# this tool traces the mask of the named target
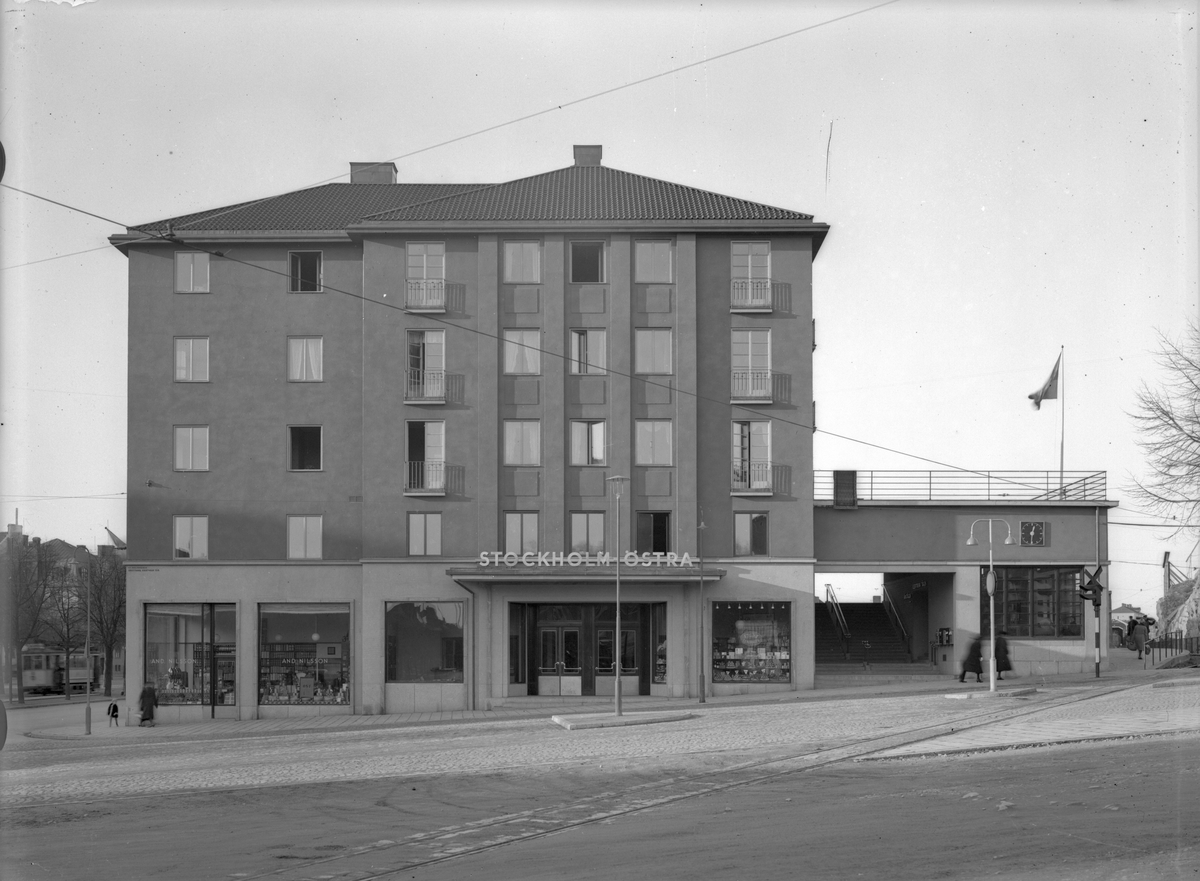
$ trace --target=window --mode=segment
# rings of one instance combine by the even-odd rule
[[[767,280],[770,276],[770,242],[732,242],[731,265],[733,279],[750,280]]]
[[[635,245],[635,283],[670,283],[673,279],[671,241],[637,241]]]
[[[209,278],[209,254],[200,252],[175,252],[175,293],[206,293],[210,291]]]
[[[445,355],[444,330],[409,330],[407,334],[408,358],[405,395],[407,400],[445,400]]]
[[[203,560],[208,558],[208,516],[175,516],[174,521],[174,559],[194,559]]]
[[[733,329],[731,333],[731,397],[767,398],[771,397],[771,369],[770,330]]]
[[[163,705],[237,705],[236,608],[233,604],[177,604],[155,603],[145,605],[144,646],[144,682],[156,686],[158,702]],[[220,647],[212,664],[214,644]]]
[[[570,422],[570,465],[603,465],[606,461],[605,425],[604,420],[580,421]]]
[[[672,424],[670,420],[637,420],[635,426],[636,453],[635,465],[672,465]]]
[[[270,705],[352,705],[350,635],[352,626],[349,605],[344,603],[280,603],[259,605],[259,703]]]
[[[178,338],[174,339],[175,355],[175,363],[174,382],[209,382],[209,337],[199,338]]]
[[[505,553],[512,553],[521,554],[538,551],[538,512],[505,512],[505,540],[504,547]]]
[[[605,276],[604,242],[571,242],[570,248],[571,270],[571,283],[604,283]]]
[[[322,470],[322,426],[289,426],[289,470],[298,471]]]
[[[770,422],[734,421],[732,425],[732,475],[731,489],[746,491],[770,491],[772,487],[770,452]]]
[[[570,551],[588,554],[597,554],[603,552],[605,540],[604,512],[572,512],[570,524]]]
[[[288,559],[322,559],[322,515],[287,515],[287,551]]]
[[[643,329],[635,329],[635,363],[634,372],[641,374],[670,374],[672,370],[672,331],[668,329]]]
[[[407,425],[406,480],[405,489],[409,492],[445,493],[445,423],[441,421],[409,421]]]
[[[1081,638],[1083,630],[1084,601],[1077,594],[1080,578],[1079,567],[1056,568],[1040,567],[1029,568],[996,567],[995,605],[998,627],[1012,637]],[[986,568],[981,568],[980,632],[986,639],[989,634],[989,598],[985,589]]]
[[[597,329],[570,330],[570,350],[569,371],[573,374],[601,374],[605,372],[606,364],[606,331]]]
[[[410,556],[439,556],[442,552],[442,513],[409,513],[408,518],[408,552]]]
[[[540,242],[504,242],[504,283],[516,284],[539,283],[541,279]]]
[[[409,242],[406,247],[407,255],[407,278],[425,280],[444,280],[445,274],[445,245],[441,242]]]
[[[174,471],[207,471],[209,467],[209,426],[174,426],[174,444],[175,448]]]
[[[503,331],[504,343],[504,374],[540,374],[540,364],[541,332],[537,329],[509,329]]]
[[[739,556],[768,554],[767,543],[768,534],[766,513],[735,513],[735,538],[734,553]]]
[[[390,602],[385,604],[385,673],[387,682],[463,682],[464,604],[460,602],[422,602]]]
[[[540,422],[536,420],[510,420],[504,422],[504,465],[540,465]]]
[[[289,292],[295,293],[312,292],[318,292],[322,290],[322,254],[318,251],[298,251],[289,253]]]
[[[637,512],[636,549],[638,553],[668,553],[671,549],[670,512]]]
[[[321,382],[323,378],[323,338],[319,336],[311,337],[288,337],[288,382]]]
[[[791,682],[790,632],[791,628],[791,602],[754,601],[738,603],[718,602],[713,604],[712,621],[713,648],[712,659],[712,682]]]

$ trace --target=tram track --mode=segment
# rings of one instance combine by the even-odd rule
[[[851,744],[753,760],[725,768],[675,776],[614,791],[607,791],[569,802],[414,834],[395,841],[387,839],[337,854],[293,861],[289,865],[257,873],[238,874],[239,880],[276,879],[280,881],[310,881],[331,876],[331,870],[342,881],[380,881],[420,868],[479,854],[504,847],[730,790],[778,779],[782,775],[795,774],[858,760],[896,747],[1016,719],[1050,709],[1099,698],[1135,688],[1139,684],[1116,684],[1058,696],[1030,705],[983,709],[931,724],[918,724],[857,740]],[[379,862],[390,864],[380,869]]]

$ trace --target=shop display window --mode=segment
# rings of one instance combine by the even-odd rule
[[[1084,602],[1079,596],[1080,567],[1051,568],[996,567],[995,609],[998,629],[1011,637],[1056,638],[1082,638]],[[980,583],[980,633],[987,638],[990,626],[990,602],[985,588],[987,568],[981,566]]]
[[[716,602],[713,606],[712,682],[792,682],[790,648],[791,602],[755,602]]]
[[[667,630],[666,603],[655,603],[651,609],[652,643],[655,648],[654,664],[652,678],[652,683],[663,684],[667,683]]]
[[[411,683],[432,682],[449,682],[460,683],[464,681],[463,628],[464,603],[459,602],[389,602],[385,606],[386,681]]]
[[[351,703],[350,614],[349,604],[263,604],[259,606],[259,703],[263,705],[314,705]]]
[[[236,705],[236,614],[234,604],[146,604],[144,681],[155,687],[160,705]]]

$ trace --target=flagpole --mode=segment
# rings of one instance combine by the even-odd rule
[[[1062,363],[1065,355],[1065,346],[1060,346],[1060,361],[1059,380],[1061,392],[1060,397],[1060,498],[1065,499],[1064,474],[1065,448],[1065,364]]]

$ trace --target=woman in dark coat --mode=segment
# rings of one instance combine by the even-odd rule
[[[1133,641],[1138,652],[1138,658],[1142,659],[1145,649],[1148,636],[1148,627],[1143,619],[1139,619],[1134,626],[1132,632]]]
[[[972,642],[963,663],[963,669],[960,675],[960,682],[965,682],[965,675],[969,672],[975,673],[978,682],[982,682],[981,676],[982,672],[982,643],[980,638],[976,637]]]
[[[1002,673],[1013,669],[1010,661],[1006,637],[1006,631],[1002,631],[996,636],[995,647],[997,674],[997,680],[1003,680]]]
[[[154,711],[158,704],[155,688],[152,683],[147,682],[140,694],[138,701],[139,710],[141,714],[141,720],[138,727],[154,727]]]

